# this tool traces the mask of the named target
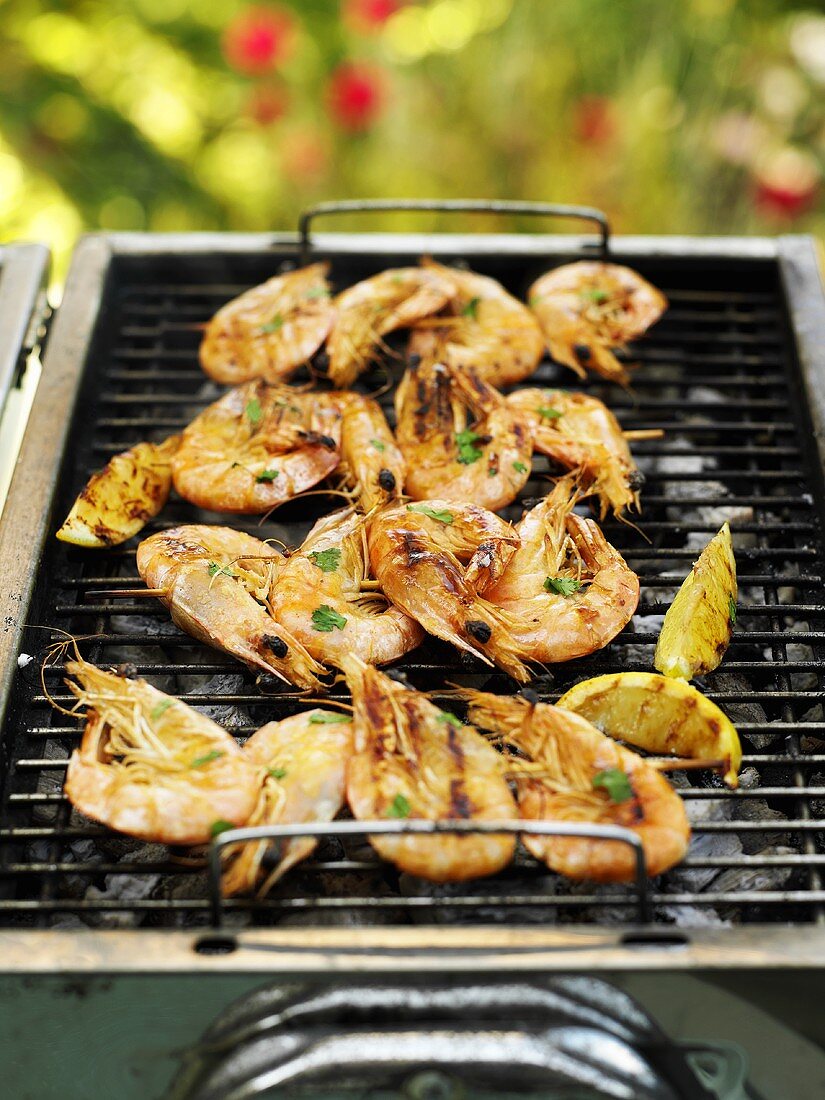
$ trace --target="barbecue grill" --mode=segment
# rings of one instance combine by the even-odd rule
[[[319,233],[311,225],[318,213],[356,212],[371,204],[329,204],[303,217],[298,234],[94,235],[76,249],[62,304],[50,324],[44,369],[0,528],[1,561],[0,710],[4,772],[0,818],[0,958],[7,973],[280,975],[457,973],[691,971],[736,986],[738,972],[781,969],[799,982],[825,959],[825,713],[823,709],[825,450],[825,308],[811,239],[611,237],[604,217],[593,210],[558,208],[597,223],[596,235]],[[694,838],[685,863],[650,883],[602,887],[568,883],[522,853],[508,871],[485,882],[439,887],[402,877],[372,854],[362,826],[346,821],[320,828],[317,853],[267,898],[221,898],[217,873],[186,854],[120,837],[75,815],[62,794],[62,776],[82,725],[52,709],[47,696],[68,703],[61,662],[38,672],[47,648],[70,631],[87,659],[102,665],[130,664],[156,685],[203,708],[239,737],[304,707],[297,691],[258,680],[235,662],[182,634],[152,600],[98,598],[96,590],[135,587],[134,545],[93,553],[56,542],[52,535],[90,473],[127,445],[172,434],[221,392],[197,366],[201,326],[231,296],[308,257],[330,259],[336,291],[389,265],[414,264],[424,254],[493,276],[519,297],[547,267],[599,254],[630,265],[665,292],[671,305],[664,317],[625,357],[640,364],[629,393],[592,378],[583,383],[546,358],[529,384],[584,389],[608,403],[625,429],[664,429],[664,437],[632,444],[646,481],[639,529],[610,520],[604,531],[642,578],[642,601],[631,625],[600,653],[543,671],[533,686],[550,703],[585,676],[650,667],[661,617],[698,551],[727,517],[737,543],[740,607],[732,644],[720,669],[706,678],[703,690],[733,718],[744,744],[742,785],[731,792],[714,776],[694,772],[675,777],[693,820]],[[415,687],[440,690],[450,679],[506,693],[517,689],[508,678],[432,639],[395,667]],[[336,498],[313,497],[285,505],[262,525],[247,516],[229,523],[295,545]],[[184,522],[227,522],[175,499],[143,533]],[[547,213],[541,204],[386,204],[380,207]],[[524,497],[543,494],[550,469],[537,457]],[[386,829],[423,828],[400,820]]]

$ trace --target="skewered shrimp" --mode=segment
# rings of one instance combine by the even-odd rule
[[[416,500],[438,495],[453,500],[469,501],[492,510],[502,508],[515,498],[528,479],[533,448],[530,433],[508,408],[503,397],[472,371],[431,362],[418,362],[414,360],[401,382],[396,393],[397,438],[407,463],[406,492]]]
[[[265,607],[275,575],[283,565],[272,547],[249,535],[224,527],[193,525],[174,528],[154,535],[140,543],[137,553],[137,569],[148,587],[163,591],[160,601],[167,607],[174,622],[184,631],[211,646],[229,653],[255,670],[263,671],[302,688],[319,688],[318,676],[325,672],[297,639],[272,619]]]
[[[569,478],[559,482],[551,494],[526,514],[515,528],[521,541],[500,579],[485,595],[498,608],[522,659],[552,663],[566,661],[592,653],[609,643],[628,624],[639,601],[639,581],[620,555],[607,541],[595,522],[572,513],[575,498]]]
[[[639,510],[639,493],[642,477],[634,461],[619,424],[612,412],[599,400],[586,394],[526,388],[510,393],[505,399],[509,408],[531,431],[534,448],[568,469],[578,471],[581,488],[596,495],[600,502],[600,515],[603,520],[609,506],[620,519],[625,509]]]
[[[454,285],[446,268],[438,271],[425,268],[410,267],[386,270],[351,287],[341,293],[335,301],[336,317],[327,344],[329,359],[329,376],[337,387],[345,388],[351,385],[377,355],[383,345],[382,338],[391,332],[409,326],[441,309],[454,293]]]
[[[278,721],[268,723],[253,734],[243,747],[243,756],[257,768],[260,778],[259,799],[246,824],[252,826],[281,823],[290,824],[333,820],[344,803],[346,766],[352,752],[352,724],[348,716],[335,712],[315,709]],[[275,841],[260,841],[234,846],[226,852],[223,890],[226,895],[252,892],[264,878],[258,896],[265,895],[289,869],[309,856],[317,846],[317,839],[306,837],[286,839],[279,848],[277,864],[267,876],[264,860]]]
[[[270,279],[223,306],[208,324],[200,349],[200,360],[204,371],[218,382],[235,385],[254,378],[275,382],[286,380],[317,351],[329,333],[335,314],[326,277],[329,264],[317,263]]]
[[[160,692],[142,679],[126,679],[78,659],[67,664],[67,672],[79,682],[66,680],[80,707],[86,706],[86,725],[80,749],[71,754],[65,781],[65,793],[77,811],[123,833],[146,840],[170,844],[207,844],[216,825],[226,822],[236,826],[244,824],[255,806],[260,786],[256,766],[222,728],[181,701]]]
[[[362,510],[366,512],[399,496],[404,483],[406,463],[380,407],[374,400],[354,393],[338,392],[330,395],[342,408],[341,465],[345,484],[352,490]]]
[[[518,680],[526,680],[529,673],[519,658],[516,642],[501,612],[483,595],[499,578],[520,542],[512,526],[492,513],[473,505],[437,499],[408,505],[390,505],[375,514],[368,523],[368,546],[372,570],[386,596],[431,633],[490,664],[497,664]]]
[[[661,774],[641,758],[602,734],[578,715],[551,705],[534,703],[522,697],[504,697],[470,690],[465,693],[470,702],[469,720],[500,735],[507,743],[529,756],[530,762],[512,760],[520,814],[525,818],[622,826],[635,832],[643,844],[648,875],[657,876],[680,861],[686,853],[691,835],[684,804]],[[526,847],[552,869],[571,878],[621,883],[635,878],[635,860],[630,847],[618,841],[527,835],[522,838]]]
[[[515,804],[505,780],[501,756],[472,728],[461,724],[453,715],[443,712],[421,694],[407,688],[355,658],[348,659],[345,671],[354,706],[355,753],[348,767],[347,798],[355,818],[365,821],[385,818],[504,820],[516,817]],[[434,881],[461,881],[495,873],[512,860],[515,838],[502,834],[459,836],[446,835],[429,837],[419,835],[370,837],[372,845],[380,855],[408,873]]]
[[[540,277],[531,287],[529,293],[530,305],[540,324],[552,358],[574,370],[581,378],[590,370],[625,386],[631,380],[628,371],[611,350],[642,335],[662,315],[668,304],[665,296],[633,270],[622,266],[597,262],[583,261],[556,268]]]
[[[174,487],[182,497],[198,506],[220,512],[260,514],[316,484],[336,467],[340,458],[341,413],[337,405],[325,395],[301,393],[283,386],[272,386],[254,380],[232,390],[199,414],[184,430],[181,445],[173,460]]]
[[[421,642],[424,632],[416,621],[388,602],[368,576],[369,572],[365,518],[347,508],[322,518],[315,525],[298,551],[290,556],[279,569],[270,590],[269,605],[271,613],[278,623],[304,646],[313,658],[340,667],[345,656],[353,653],[369,663],[385,664],[398,659]]]
[[[459,368],[471,368],[485,381],[499,388],[516,383],[533,373],[541,360],[544,343],[540,327],[531,312],[492,278],[443,266],[432,261],[425,261],[425,269],[438,272],[453,281],[457,290],[442,315],[417,327],[411,337],[410,352],[421,356],[424,360],[441,362]]]

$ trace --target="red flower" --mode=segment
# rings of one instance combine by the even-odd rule
[[[817,192],[816,186],[800,190],[785,186],[778,186],[765,182],[758,182],[755,189],[754,200],[759,212],[764,216],[780,220],[791,220],[810,209],[814,202]]]
[[[579,139],[586,144],[601,145],[613,140],[617,127],[613,103],[603,96],[588,95],[582,97],[574,107],[574,129]]]
[[[795,149],[786,147],[763,163],[754,180],[754,203],[763,216],[782,221],[792,220],[810,209],[817,198],[820,182],[820,173],[817,163],[807,154]]]
[[[294,18],[288,10],[280,6],[248,8],[239,13],[225,29],[222,42],[224,56],[231,67],[246,75],[257,75],[267,72],[285,60],[293,48],[296,28]]]
[[[342,128],[351,132],[361,132],[370,128],[384,108],[386,97],[384,72],[376,67],[365,63],[349,62],[338,66],[331,75],[327,90],[327,102],[330,113]]]
[[[364,33],[374,32],[380,29],[401,6],[400,0],[344,0],[342,7],[344,21],[355,30]]]
[[[267,83],[256,86],[252,91],[247,102],[247,112],[260,126],[267,126],[273,124],[285,115],[289,104],[289,96],[286,88],[283,84]]]

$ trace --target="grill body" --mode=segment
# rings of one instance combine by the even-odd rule
[[[538,685],[549,702],[578,680],[601,672],[649,668],[661,613],[702,545],[729,513],[743,544],[737,550],[742,598],[737,632],[722,668],[707,680],[706,692],[730,712],[743,736],[748,782],[736,793],[696,776],[682,792],[691,805],[697,842],[683,867],[652,884],[652,921],[639,926],[633,889],[571,888],[525,858],[499,878],[456,891],[400,882],[363,847],[332,839],[270,899],[225,902],[223,929],[211,932],[205,872],[193,873],[163,851],[123,840],[73,817],[61,794],[62,774],[81,725],[51,710],[38,679],[17,667],[19,653],[41,655],[59,628],[83,637],[83,655],[103,665],[132,659],[142,674],[194,704],[218,708],[218,717],[242,738],[263,722],[302,708],[294,692],[263,694],[241,668],[176,631],[160,606],[130,600],[103,604],[87,595],[97,587],[135,584],[133,547],[88,554],[56,543],[53,533],[89,472],[135,441],[169,435],[218,394],[196,365],[200,327],[221,303],[299,258],[296,236],[115,236],[86,238],[76,253],[62,305],[53,323],[41,382],[0,532],[4,631],[0,636],[3,784],[0,824],[0,945],[10,970],[278,972],[567,969],[798,968],[820,965],[823,957],[825,721],[822,710],[824,439],[825,428],[825,312],[812,244],[804,238],[725,240],[615,238],[611,258],[634,266],[668,293],[671,310],[629,357],[641,363],[631,395],[590,381],[586,390],[606,400],[626,428],[665,428],[665,439],[633,445],[647,476],[641,524],[651,542],[632,529],[608,522],[605,531],[639,573],[648,599],[638,620],[601,653],[553,669]],[[313,255],[331,258],[336,290],[381,269],[430,255],[492,275],[521,297],[539,272],[588,253],[588,240],[579,237],[319,234],[313,238]],[[494,690],[514,690],[504,676],[458,662],[449,649],[433,641],[401,663],[413,685],[429,688],[459,672]],[[295,543],[330,502],[287,505],[263,531]],[[157,523],[225,521],[175,501]],[[546,361],[531,383],[579,388],[575,377]],[[59,665],[46,674],[49,694],[66,701]],[[539,463],[525,496],[543,491]]]

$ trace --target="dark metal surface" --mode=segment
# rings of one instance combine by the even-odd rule
[[[610,521],[605,530],[639,573],[651,600],[644,613],[661,614],[695,554],[685,536],[709,537],[720,525],[710,506],[735,510],[742,601],[733,642],[720,672],[706,681],[706,692],[732,714],[743,738],[747,784],[730,793],[709,776],[692,775],[680,789],[695,816],[694,844],[683,866],[650,884],[655,923],[821,922],[825,775],[825,718],[821,713],[824,625],[821,465],[788,316],[788,289],[781,243],[616,239],[611,248],[664,288],[672,304],[667,316],[629,355],[640,364],[631,394],[590,381],[586,389],[608,401],[626,428],[664,427],[666,438],[633,445],[647,471],[641,534]],[[39,656],[58,627],[84,637],[83,655],[103,664],[130,659],[156,685],[209,708],[241,739],[263,722],[302,709],[297,693],[283,689],[266,696],[242,668],[180,633],[155,603],[90,599],[94,588],[135,586],[134,545],[97,554],[64,547],[50,537],[88,473],[125,445],[175,431],[218,392],[196,365],[200,326],[224,301],[296,259],[298,239],[224,239],[114,237],[87,240],[78,254],[45,359],[45,374],[9,502],[11,521],[0,526],[3,577],[0,705],[11,700],[1,742],[7,760],[0,833],[0,922],[12,927],[183,926],[209,921],[207,872],[160,847],[129,841],[72,814],[59,787],[81,726],[52,710],[35,677],[15,665],[19,649]],[[590,927],[635,919],[636,893],[631,887],[577,886],[550,874],[523,854],[500,877],[453,890],[402,881],[365,846],[348,838],[328,841],[268,899],[229,899],[224,906],[234,921],[406,925],[428,922],[552,921]],[[419,238],[321,235],[312,241],[331,260],[337,288],[393,263],[415,262],[420,251],[467,262],[522,295],[541,270],[578,254],[580,239],[544,237]],[[650,666],[657,627],[631,626],[602,653],[552,669],[537,685],[548,701],[588,674]],[[413,685],[427,687],[461,676],[494,690],[514,690],[507,677],[458,660],[448,647],[430,641],[401,665]],[[335,504],[315,499],[287,506],[262,528],[245,519],[238,526],[298,543],[316,515]],[[227,522],[175,501],[150,529],[190,521]],[[579,388],[574,376],[545,361],[534,382]],[[64,705],[68,699],[59,665],[47,673],[48,692]],[[526,492],[537,496],[546,484],[540,459]],[[802,346],[815,348],[819,322],[815,323]],[[796,275],[815,298],[809,270]]]

